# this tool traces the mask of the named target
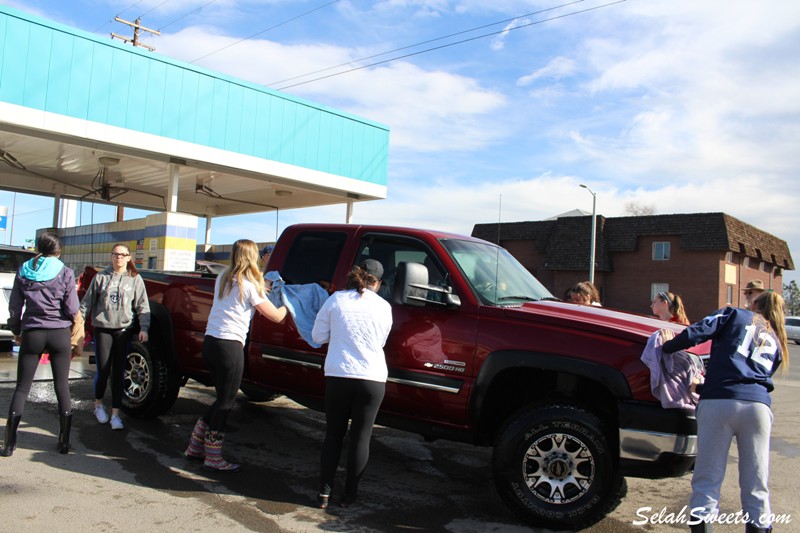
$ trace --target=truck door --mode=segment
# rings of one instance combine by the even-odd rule
[[[452,283],[452,277],[434,251],[425,243],[412,237],[380,234],[367,234],[362,238],[355,265],[368,258],[379,260],[384,267],[383,283],[378,293],[392,304],[393,326],[384,349],[389,371],[386,393],[381,409],[384,414],[401,414],[419,419],[446,420],[450,423],[466,422],[468,401],[474,378],[474,356],[477,327],[477,314],[463,306],[457,309],[450,309],[432,302],[423,307],[409,307],[392,303],[391,297],[393,292],[397,265],[402,262],[417,262],[428,267],[430,285],[446,286]],[[434,300],[442,294],[431,292],[429,298]]]
[[[314,348],[301,336],[297,322],[289,316],[280,324],[273,323],[256,313],[251,328],[246,370],[243,381],[289,395],[307,405],[321,408],[324,391],[324,360],[327,347]],[[331,283],[334,279],[343,249],[347,241],[347,235],[343,232],[318,230],[300,233],[293,240],[286,256],[280,264],[280,274],[286,284],[303,286],[315,284],[325,288],[335,290]],[[313,324],[313,318],[305,317]]]

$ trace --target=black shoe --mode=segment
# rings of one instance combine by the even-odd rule
[[[341,501],[340,504],[341,507],[348,507],[352,505],[356,502],[357,498],[357,494],[345,494],[345,495]]]
[[[22,416],[12,412],[9,415],[7,422],[2,449],[0,449],[0,456],[8,457],[12,456],[16,447],[17,431]]]
[[[70,449],[70,443],[69,445],[72,417],[72,412],[68,413],[60,414],[59,421],[60,419],[60,429],[58,445],[58,450],[60,454],[68,454]]]

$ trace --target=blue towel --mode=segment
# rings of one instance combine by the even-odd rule
[[[277,271],[270,271],[265,274],[265,279],[272,282],[272,289],[268,297],[275,307],[286,306],[294,321],[300,335],[311,347],[318,348],[322,345],[314,342],[311,334],[317,314],[329,296],[328,292],[318,284],[314,283],[297,285],[291,284],[286,284]]]

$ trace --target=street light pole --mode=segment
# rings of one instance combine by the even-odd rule
[[[591,225],[591,241],[590,248],[589,271],[589,279],[590,283],[594,284],[595,260],[595,250],[596,228],[596,194],[589,187],[584,184],[580,184],[580,187],[584,188],[592,194],[593,198],[592,216]]]

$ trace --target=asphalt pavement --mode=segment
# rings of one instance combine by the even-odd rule
[[[212,390],[190,381],[169,413],[156,420],[124,419],[127,428],[118,432],[96,422],[93,416],[91,379],[94,369],[85,355],[73,361],[71,377],[74,417],[71,454],[61,456],[56,450],[58,424],[49,366],[41,365],[20,426],[17,449],[11,458],[0,458],[0,531],[123,532],[255,531],[297,533],[316,531],[349,532],[393,532],[436,531],[457,533],[547,531],[529,528],[506,508],[492,486],[489,449],[444,441],[426,442],[417,435],[382,427],[375,428],[371,456],[358,504],[343,509],[334,502],[328,510],[315,509],[319,451],[324,433],[324,415],[304,408],[283,397],[268,403],[253,403],[241,398],[230,416],[225,455],[244,464],[238,474],[210,474],[182,456],[194,422],[214,398]],[[795,364],[780,381],[773,396],[775,417],[771,451],[771,485],[773,510],[793,521],[776,526],[775,531],[800,531],[800,515],[794,520],[800,478],[800,346],[790,348]],[[616,510],[601,522],[586,530],[592,533],[663,532],[688,530],[674,518],[687,503],[691,479],[687,476],[663,480],[628,479],[628,494]],[[3,426],[14,385],[16,357],[0,353],[0,422]],[[722,496],[723,510],[732,514],[738,510],[737,455],[733,446]],[[716,526],[716,533],[743,532],[744,525]]]

